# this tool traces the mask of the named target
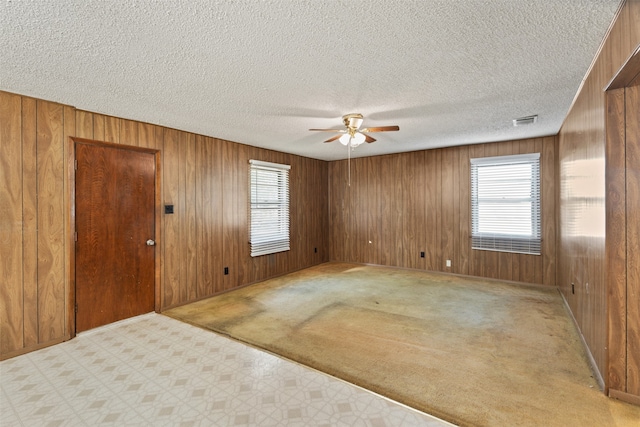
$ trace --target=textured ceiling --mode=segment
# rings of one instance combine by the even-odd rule
[[[338,143],[322,143],[333,134],[308,132],[309,128],[341,127],[341,115],[358,111],[365,116],[363,126],[400,125],[400,132],[371,134],[379,141],[358,147],[352,154],[357,157],[465,144],[543,136],[557,133],[618,6],[620,0],[439,0],[352,0],[84,1],[3,1],[0,5],[0,89],[71,105],[81,109],[142,121],[234,141],[325,160],[346,158],[347,149]],[[514,129],[511,119],[538,113],[538,123]]]

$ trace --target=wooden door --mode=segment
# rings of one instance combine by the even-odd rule
[[[155,154],[125,147],[76,142],[75,211],[77,240],[75,247],[76,329],[79,332],[141,314],[154,311],[155,273]]]

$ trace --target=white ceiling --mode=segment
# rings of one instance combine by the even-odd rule
[[[247,144],[325,160],[347,158],[347,149],[338,143],[322,143],[333,134],[308,132],[308,128],[340,128],[342,114],[357,112],[365,115],[363,126],[400,125],[400,132],[371,134],[379,141],[358,147],[352,154],[357,157],[475,143],[543,136],[557,133],[619,4],[619,0],[327,0],[105,1],[69,0],[5,1],[0,4],[0,89],[71,105],[81,109],[152,123]],[[538,113],[538,123],[514,129],[511,119]]]

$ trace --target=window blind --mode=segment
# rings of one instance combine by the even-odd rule
[[[275,253],[290,250],[289,225],[289,174],[290,166],[256,160],[250,160],[249,176],[250,188],[250,228],[249,232],[252,257]]]
[[[540,171],[540,153],[519,155],[491,157],[471,159],[471,195],[472,249],[478,249],[539,255],[541,244]]]

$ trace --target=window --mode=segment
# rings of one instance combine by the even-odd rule
[[[252,257],[290,250],[289,227],[289,174],[290,166],[254,160],[250,160],[250,228],[249,232]]]
[[[478,249],[539,255],[541,238],[540,195],[540,176],[539,153],[532,154],[492,157],[471,159],[471,191],[472,249]]]

